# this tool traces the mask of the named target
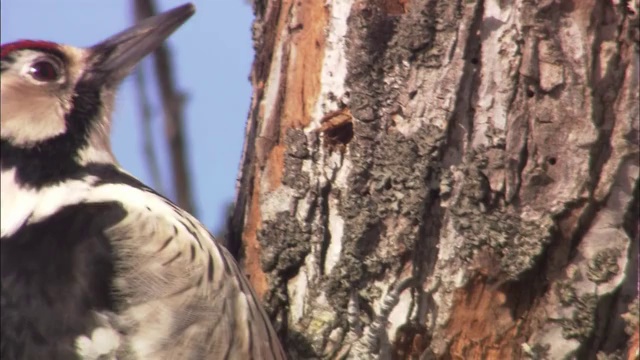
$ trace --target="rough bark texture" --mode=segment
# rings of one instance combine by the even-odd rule
[[[384,0],[256,0],[254,34],[256,54],[251,79],[254,87],[234,213],[231,220],[230,248],[243,257],[245,268],[277,324],[291,358],[410,359],[590,359],[637,358],[638,320],[639,164],[639,38],[637,1],[520,0],[508,1]]]

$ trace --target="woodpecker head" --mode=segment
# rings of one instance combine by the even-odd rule
[[[172,33],[194,13],[193,5],[187,4],[150,18],[90,48],[79,48],[43,41],[33,41],[25,40],[3,45],[0,51],[1,87],[0,122],[1,148],[0,155],[2,170],[15,168],[21,181],[37,180],[46,182],[47,177],[51,181],[89,163],[115,162],[111,153],[109,138],[111,108],[117,87],[143,57],[157,48]]]

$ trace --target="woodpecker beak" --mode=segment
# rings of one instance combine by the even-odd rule
[[[102,81],[115,85],[125,78],[144,57],[156,49],[179,27],[194,14],[195,8],[193,4],[188,3],[158,15],[143,20],[129,29],[117,34],[90,48],[90,57],[95,59],[89,75]]]

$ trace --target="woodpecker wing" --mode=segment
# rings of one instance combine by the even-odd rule
[[[120,169],[110,166],[100,168],[94,187],[86,199],[86,203],[120,202],[128,215],[105,231],[116,256],[114,284],[117,324],[111,324],[126,335],[121,351],[142,359],[286,359],[274,330],[246,279],[231,256],[195,218]]]

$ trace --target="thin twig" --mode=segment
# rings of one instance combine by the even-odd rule
[[[136,89],[138,100],[142,125],[143,151],[146,159],[146,163],[152,180],[152,185],[156,191],[164,194],[165,190],[160,173],[158,160],[156,155],[152,129],[152,114],[151,107],[145,85],[144,67],[140,63],[135,72],[135,77]]]
[[[165,134],[168,145],[172,168],[174,192],[177,205],[194,215],[195,209],[193,203],[188,162],[185,146],[183,127],[183,108],[184,96],[176,90],[175,82],[173,76],[174,74],[170,59],[170,53],[166,45],[162,45],[153,53],[154,67],[163,105],[165,125]],[[134,14],[138,20],[152,16],[156,14],[154,0],[134,0]]]

